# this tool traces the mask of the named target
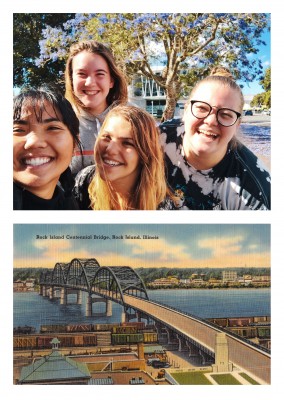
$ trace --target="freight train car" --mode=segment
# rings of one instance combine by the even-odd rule
[[[112,345],[118,345],[133,344],[142,343],[143,341],[143,334],[141,333],[137,333],[135,334],[112,334],[111,337],[112,341]]]
[[[115,323],[111,324],[95,324],[93,325],[93,329],[95,332],[98,331],[111,331],[113,327],[119,326],[119,323]]]
[[[94,325],[92,324],[68,324],[66,327],[66,332],[70,332],[68,333],[75,332],[93,332],[94,330]]]
[[[36,349],[37,347],[37,338],[36,336],[26,335],[24,336],[14,336],[13,339],[13,346],[14,350],[17,349],[25,350],[26,349]]]
[[[130,326],[126,325],[124,326],[114,326],[112,329],[112,333],[117,334],[133,334],[137,333],[137,326]]]
[[[145,323],[141,321],[134,321],[132,322],[126,322],[120,323],[120,326],[135,327],[138,329],[136,330],[141,330],[145,329]]]
[[[157,343],[158,341],[158,334],[155,332],[143,332],[143,342],[146,343]]]
[[[14,350],[24,350],[47,349],[51,349],[51,342],[54,337],[53,335],[26,335],[24,336],[14,336],[13,340],[13,344]],[[60,334],[56,335],[60,343],[60,348],[69,347],[97,346],[97,334],[83,334],[77,333],[79,334]]]
[[[40,328],[40,333],[61,333],[59,332],[65,333],[67,330],[67,325],[65,324],[53,324],[49,325],[41,325]]]

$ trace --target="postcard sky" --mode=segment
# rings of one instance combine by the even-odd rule
[[[211,268],[222,267],[270,267],[270,225],[264,224],[251,225],[221,224],[203,225],[191,224],[96,224],[60,224],[43,225],[35,224],[14,224],[14,267],[48,267],[53,268],[56,262],[69,262],[74,258],[96,258],[101,266],[129,266],[134,268],[139,267],[202,268],[207,267]],[[90,237],[83,239],[69,239],[67,235]],[[143,235],[155,236],[159,239],[143,239]],[[127,236],[140,236],[142,239],[128,238]],[[53,235],[63,237],[55,239]],[[113,235],[121,238],[113,238]]]

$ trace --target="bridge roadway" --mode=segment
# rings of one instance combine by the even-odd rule
[[[124,300],[126,304],[140,311],[154,319],[160,321],[184,336],[192,339],[208,349],[214,353],[215,351],[215,345],[216,333],[223,331],[193,317],[178,312],[161,305],[139,298],[124,294]],[[262,381],[263,383],[270,384],[270,380],[271,358],[269,354],[233,336],[226,332],[228,344],[229,354],[229,360],[235,366],[246,371]]]

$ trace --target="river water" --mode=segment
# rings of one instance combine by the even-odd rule
[[[233,317],[258,316],[270,316],[270,289],[189,289],[179,290],[170,289],[166,290],[149,290],[148,293],[151,300],[161,302],[202,318]],[[50,300],[46,297],[42,297],[36,292],[30,292],[22,293],[16,292],[14,295],[14,327],[27,325],[32,326],[39,330],[40,325],[51,324],[69,324],[112,323],[121,321],[122,306],[112,302],[113,308],[113,313],[112,317],[100,316],[85,317],[85,302],[86,296],[83,295],[82,305],[73,304],[63,305],[59,305],[59,299]],[[93,310],[97,312],[102,312],[105,307],[102,303],[98,303],[93,306]],[[72,294],[68,299],[72,301]]]

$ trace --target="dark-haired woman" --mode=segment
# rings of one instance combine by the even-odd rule
[[[14,191],[14,202],[13,206],[15,210],[64,210],[79,209],[72,195],[72,188],[73,184],[69,166],[75,146],[80,147],[80,143],[78,139],[79,131],[79,122],[71,105],[60,93],[45,86],[40,88],[24,90],[14,99],[13,124],[13,169]]]

